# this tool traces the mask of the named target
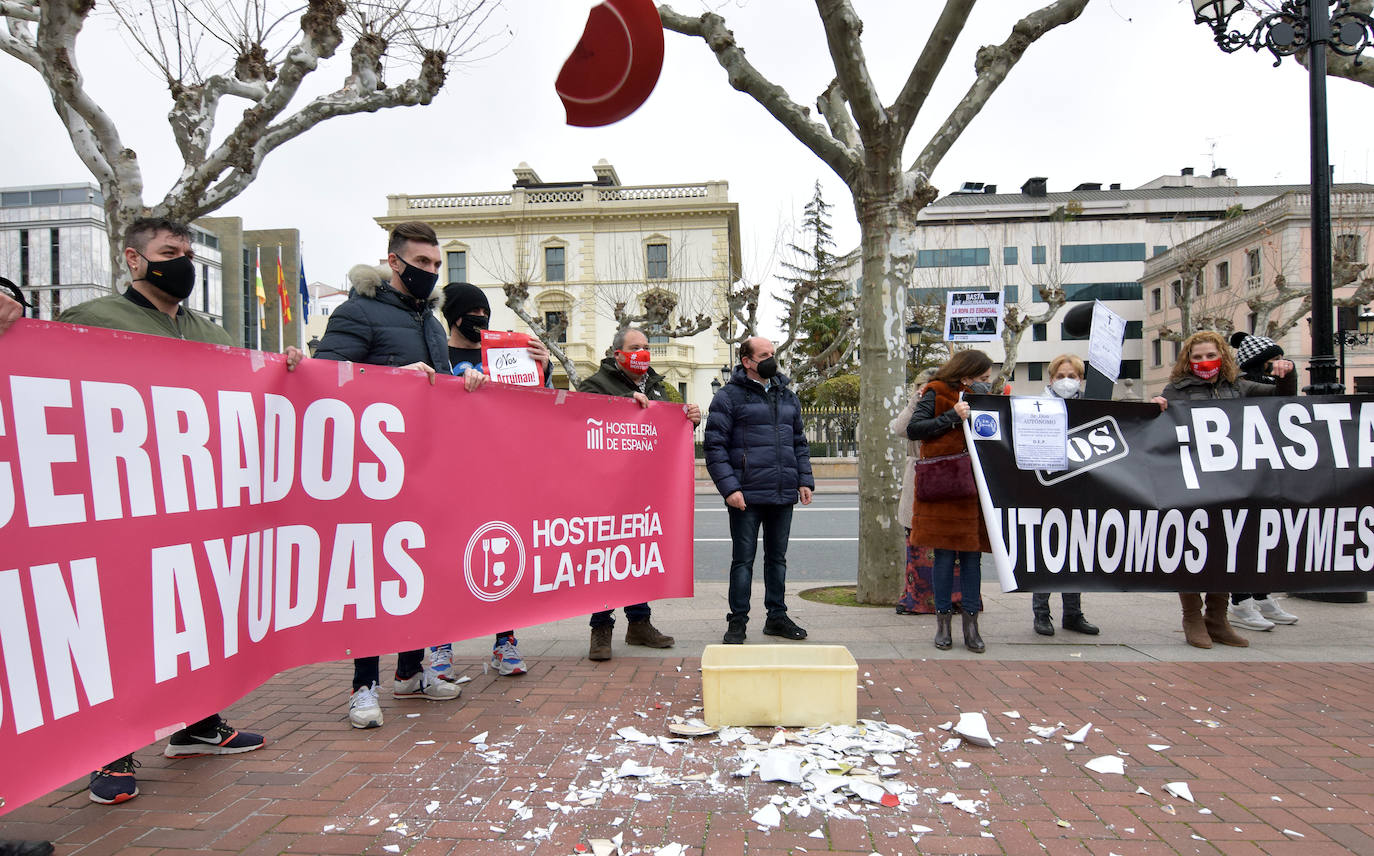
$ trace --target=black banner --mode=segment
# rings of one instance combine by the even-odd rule
[[[1374,589],[1374,398],[1359,396],[1260,398],[1186,403],[1174,402],[1162,413],[1155,404],[1067,400],[1069,467],[1064,471],[1020,470],[1015,461],[1010,399],[999,396],[969,396],[972,412],[964,427],[980,482],[980,496],[1000,580],[1005,591],[1350,591]]]

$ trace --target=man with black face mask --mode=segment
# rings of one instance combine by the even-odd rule
[[[443,328],[433,313],[439,296],[435,289],[442,257],[433,228],[422,222],[408,222],[397,225],[389,238],[386,269],[361,264],[348,271],[352,287],[348,299],[333,311],[314,357],[412,369],[424,372],[432,385],[437,372],[449,373],[450,367]],[[393,683],[393,697],[443,701],[459,697],[460,685],[425,661],[423,648],[399,653]],[[355,658],[348,719],[354,728],[380,728],[384,720],[379,698],[380,657]],[[465,384],[469,392],[477,388],[484,379],[476,377]],[[298,352],[288,354],[288,367],[301,360]]]
[[[235,344],[226,330],[211,319],[181,305],[196,285],[190,231],[185,225],[164,219],[145,218],[134,221],[125,232],[124,259],[132,282],[128,289],[74,306],[58,316],[62,322],[231,346]],[[217,714],[213,714],[173,734],[163,754],[170,758],[247,752],[261,747],[265,741],[261,735],[236,731]],[[136,764],[131,753],[101,768],[90,775],[89,798],[105,805],[121,803],[139,795],[134,772]]]
[[[726,644],[741,644],[745,641],[753,571],[760,527],[764,536],[765,634],[796,640],[805,639],[808,633],[789,618],[784,600],[787,547],[793,508],[797,502],[810,505],[814,483],[798,397],[788,388],[789,378],[779,373],[773,343],[762,337],[751,337],[740,344],[740,361],[729,382],[718,391],[711,404],[703,441],[708,471],[727,506],[733,547],[729,581]]]

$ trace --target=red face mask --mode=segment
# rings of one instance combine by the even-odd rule
[[[648,349],[626,351],[622,350],[616,350],[616,360],[619,367],[624,371],[634,377],[640,377],[647,373],[650,366],[651,354]]]
[[[1199,361],[1191,361],[1191,368],[1193,373],[1201,379],[1210,380],[1218,375],[1223,361],[1219,357],[1218,359]]]

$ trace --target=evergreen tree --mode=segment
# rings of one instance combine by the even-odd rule
[[[829,219],[832,206],[824,200],[821,185],[817,180],[812,198],[803,209],[802,234],[809,238],[806,247],[793,242],[788,245],[793,260],[780,262],[787,273],[777,277],[788,285],[785,293],[786,313],[782,319],[786,339],[779,351],[784,351],[789,371],[804,391],[826,378],[852,367],[853,361],[846,346],[853,337],[853,302],[847,284],[836,275],[840,260],[834,254],[834,243]]]

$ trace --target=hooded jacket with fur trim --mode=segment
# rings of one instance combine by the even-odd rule
[[[443,373],[450,373],[446,334],[434,311],[442,292],[437,291],[426,301],[418,301],[391,288],[389,268],[358,264],[349,271],[348,277],[352,285],[348,299],[331,313],[326,331],[314,356],[320,358],[396,367],[424,363]]]

